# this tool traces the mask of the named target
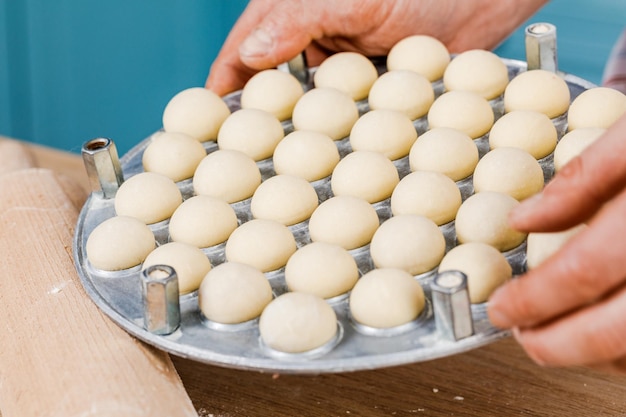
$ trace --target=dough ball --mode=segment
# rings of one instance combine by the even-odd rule
[[[607,131],[603,128],[579,128],[565,134],[558,143],[554,152],[554,167],[557,172],[563,168],[569,161],[582,153],[589,145],[595,141]]]
[[[335,196],[352,196],[361,198],[370,203],[377,203],[390,197],[394,188],[399,183],[399,176],[398,171],[394,164],[381,153],[370,151],[356,151],[349,154],[340,161],[335,168],[332,174],[331,181],[331,188]]]
[[[235,203],[251,197],[261,182],[261,176],[260,169],[252,158],[241,152],[233,150],[218,150],[209,154],[201,161],[196,170],[193,179],[194,192],[199,195],[207,195],[222,199],[229,203]]]
[[[434,91],[431,82],[425,77],[415,72],[408,70],[397,70],[384,73],[375,81],[370,91],[368,99],[369,106],[371,110],[386,109],[400,111],[406,115],[410,120],[414,120],[426,115],[435,98]]]
[[[296,241],[290,230],[284,225],[274,220],[262,219],[254,219],[239,226],[230,236],[226,244],[225,253],[227,261],[238,262],[248,264],[264,272],[270,272],[284,267],[288,259],[296,250]]]
[[[211,270],[211,264],[208,258],[198,247],[184,243],[176,242],[169,242],[153,250],[146,258],[143,264],[142,269],[144,270],[153,265],[167,265],[172,267],[177,274],[179,291],[181,295],[187,294],[197,290],[204,277]]]
[[[312,241],[318,241],[336,244],[348,250],[358,248],[369,244],[374,233],[379,225],[379,220],[375,209],[365,200],[350,196],[335,196],[323,202],[313,213],[309,222],[309,230]]]
[[[254,109],[241,109],[230,115],[224,122],[219,132],[217,141],[220,149],[227,149],[241,151],[256,161],[264,160],[272,156],[275,148],[284,136],[283,128],[279,120],[272,114],[262,110]]]
[[[234,262],[226,262],[209,271],[203,279],[199,289],[198,300],[199,307],[204,317],[214,322],[226,324],[235,324],[245,322],[259,317],[263,310],[271,301],[273,296],[271,286],[263,273],[250,265]]]
[[[450,62],[445,71],[443,77],[444,85],[447,91],[461,90],[473,92],[488,100],[494,99],[503,93],[509,81],[508,74],[508,69],[506,65],[497,55],[490,51],[476,49],[463,52],[458,55]]]
[[[570,94],[569,89],[565,81],[555,73],[545,70],[537,69],[521,73],[511,80],[505,90],[504,97],[505,112],[510,112],[516,110],[531,110],[540,112],[552,119],[565,113],[568,109],[570,101]]]
[[[285,270],[285,279],[290,291],[311,293],[325,299],[335,297],[350,291],[360,276],[355,259],[345,249],[338,245],[322,242],[313,242],[297,250],[287,262]]]
[[[440,127],[431,129],[419,137],[410,150],[409,157],[411,171],[433,171],[442,173],[454,181],[458,181],[469,177],[473,172],[479,159],[478,148],[470,136],[456,129]]]
[[[528,269],[534,269],[560,249],[564,245],[574,236],[583,230],[586,226],[582,224],[563,231],[548,233],[529,233],[527,240],[527,252],[526,250],[527,266]]]
[[[289,134],[280,142],[275,150],[273,158],[274,169],[277,174],[281,174],[298,176],[312,182],[329,176],[339,161],[340,157],[337,147],[333,140],[328,136],[322,133],[310,131],[294,131]]]
[[[192,137],[182,133],[173,133],[164,132],[155,134],[144,151],[142,158],[142,164],[145,171],[159,173],[168,177],[176,182],[191,178],[202,159],[206,156],[206,152],[202,144]]]
[[[161,174],[150,172],[144,172],[135,175],[126,180],[119,188],[116,194],[114,205],[117,215],[134,217],[142,221],[147,224],[153,224],[168,219],[176,209],[182,202],[182,195],[176,184],[169,178]]]
[[[361,277],[351,292],[349,304],[352,317],[358,323],[375,328],[391,328],[405,324],[417,318],[425,306],[425,298],[423,289],[417,280],[409,273],[403,270],[390,268],[374,269]]]
[[[316,192],[312,185],[303,178],[287,175],[276,175],[266,180],[258,187],[253,196],[251,202],[251,212],[255,218],[275,220],[287,226],[299,223],[309,218],[318,205],[318,197]]]
[[[502,147],[515,147],[524,150],[532,155],[535,159],[541,159],[547,156],[554,151],[557,143],[557,131],[551,120],[544,114],[536,111],[522,110],[517,110],[504,115],[494,123],[489,135],[489,143],[491,149]]]
[[[180,205],[172,216],[169,226],[170,239],[173,241],[186,243],[201,248],[211,247],[226,241],[239,224],[234,210],[227,202],[211,196],[199,195],[190,198]]]
[[[241,108],[246,109],[260,109],[272,114],[281,121],[291,118],[294,106],[299,99],[304,93],[303,87],[294,75],[286,72],[274,69],[268,69],[258,73],[248,80],[241,93]]]
[[[350,142],[351,146],[354,151],[374,151],[382,153],[391,160],[396,160],[408,155],[411,147],[417,139],[417,132],[410,119],[404,114],[394,110],[381,109],[367,112],[355,123],[350,133]]]
[[[98,269],[108,271],[115,271],[127,269],[141,264],[148,255],[156,246],[154,235],[148,226],[143,222],[133,217],[117,216],[105,220],[93,229],[88,238],[85,246],[87,257],[92,266]]]
[[[508,222],[508,215],[519,203],[515,198],[503,193],[485,191],[473,195],[463,202],[457,214],[455,224],[458,243],[479,242],[488,244],[503,252],[514,248],[520,245],[526,237],[526,233],[520,232],[511,228]]]
[[[467,134],[473,139],[479,138],[490,130],[494,122],[494,114],[492,109],[487,100],[475,93],[467,91],[458,90],[444,93],[435,100],[428,113],[428,121],[430,128],[447,127],[459,130]]]
[[[372,62],[364,55],[354,52],[338,52],[325,59],[319,66],[314,75],[314,83],[316,87],[323,87],[334,88],[345,93],[354,100],[361,100],[367,97],[371,87],[378,77],[378,73],[376,68]]]
[[[568,127],[569,131],[580,128],[608,128],[623,115],[626,114],[626,95],[616,89],[605,87],[596,87],[587,90],[582,93],[572,101],[568,113]]]
[[[300,353],[312,350],[332,341],[337,332],[337,318],[335,312],[325,300],[312,294],[297,292],[290,292],[281,295],[273,300],[265,309],[261,315],[259,325],[260,336],[266,345],[275,350],[288,353]]]
[[[540,192],[543,188],[544,184],[543,170],[535,158],[530,154],[522,149],[510,147],[504,147],[491,150],[479,161],[474,172],[473,181],[475,192],[491,191],[505,193],[520,201]]]
[[[512,277],[512,268],[502,253],[495,248],[487,244],[478,242],[470,242],[455,247],[448,252],[444,257],[439,267],[439,272],[454,270],[462,271],[467,277],[467,282],[470,300],[471,303],[485,303],[493,292]]]
[[[293,113],[292,119],[295,130],[306,130],[319,132],[331,137],[334,140],[342,139],[348,136],[352,127],[359,117],[358,110],[356,104],[351,97],[344,93],[333,88],[325,88],[321,87],[310,90],[304,94],[296,104]]]
[[[163,117],[163,127],[166,132],[178,132],[186,134],[196,139],[201,142],[211,141],[215,141],[217,138],[218,131],[225,120],[230,114],[230,110],[224,101],[216,94],[211,91],[201,87],[194,87],[182,91],[177,94],[169,101],[164,110]]]
[[[445,45],[440,41],[433,37],[422,35],[413,35],[405,38],[396,43],[389,52],[387,59],[387,67],[390,71],[403,69],[413,71],[425,77],[430,81],[436,81],[442,77],[447,66],[450,62],[450,55]]]
[[[383,223],[377,230],[372,239],[370,246],[370,252],[376,268],[395,268],[404,270],[413,275],[418,275],[430,271],[439,264],[444,255],[446,246],[445,239],[442,232],[432,220],[422,216],[407,214],[392,217]]]
[[[461,193],[455,182],[444,174],[431,171],[415,171],[403,178],[393,191],[391,198],[391,209],[394,216],[406,214],[420,215],[428,218],[438,225],[442,225],[454,220],[462,201]]]

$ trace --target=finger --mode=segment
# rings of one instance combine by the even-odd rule
[[[620,285],[625,276],[626,262],[623,245],[618,244],[626,234],[626,220],[623,215],[626,210],[626,190],[604,207],[585,229],[573,237],[558,251],[538,266],[519,278],[511,281],[496,291],[490,299],[488,306],[489,316],[493,324],[501,328],[534,326],[552,319],[580,306],[595,301],[604,294]]]
[[[606,202],[626,186],[626,165],[622,157],[626,151],[626,115],[624,115],[601,137],[591,145],[580,155],[568,163],[545,188],[541,194],[523,202],[511,213],[510,220],[512,227],[519,230],[545,232],[563,230],[585,221],[589,218]]]
[[[626,374],[626,356],[609,362],[599,363],[590,365],[588,366],[592,368],[605,373],[618,374],[622,375]]]

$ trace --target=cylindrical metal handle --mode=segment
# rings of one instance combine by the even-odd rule
[[[105,199],[114,198],[118,189],[124,180],[121,166],[115,144],[111,139],[105,138],[96,138],[85,143],[82,148],[82,156],[93,193],[100,194]]]
[[[526,57],[528,70],[541,69],[557,73],[558,69],[556,27],[549,23],[535,23],[525,27],[525,37]]]
[[[142,291],[144,310],[144,328],[153,334],[162,335],[172,334],[179,326],[180,322],[179,287],[177,274],[171,266],[163,265],[152,265],[142,271],[141,275],[142,279]]]
[[[459,271],[452,270],[439,273],[434,279],[431,286],[434,312],[437,329],[440,335],[446,339],[454,341],[462,339],[472,335],[474,333],[470,299],[467,284],[467,276]]]
[[[308,85],[309,80],[309,76],[308,67],[304,52],[299,54],[295,57],[289,61],[285,63],[279,64],[277,68],[282,71],[290,73],[297,78],[300,83],[304,86]]]

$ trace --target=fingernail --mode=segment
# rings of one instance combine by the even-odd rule
[[[273,39],[267,31],[261,28],[258,28],[253,31],[244,41],[241,45],[239,51],[241,56],[248,57],[260,57],[268,54],[273,45]]]
[[[516,207],[510,212],[510,219],[516,221],[523,219],[527,216],[535,211],[537,207],[542,203],[543,193],[538,193],[533,196],[528,198],[524,200]]]

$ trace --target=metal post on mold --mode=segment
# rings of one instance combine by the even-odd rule
[[[114,198],[118,189],[124,180],[121,166],[115,144],[111,139],[105,138],[95,138],[85,143],[82,148],[82,157],[93,193],[100,194],[105,199],[109,199]]]
[[[444,339],[455,341],[471,336],[474,333],[470,299],[467,284],[467,277],[464,273],[455,270],[439,272],[431,285],[434,313],[437,331]]]
[[[163,265],[152,265],[141,271],[142,291],[142,295],[144,311],[144,328],[150,332],[157,335],[167,335],[172,333],[179,327],[181,319],[180,309],[178,277],[175,271],[171,266]]]
[[[304,87],[308,84],[310,79],[306,57],[304,53],[300,53],[295,57],[287,62],[278,65],[276,69],[292,74]]]
[[[556,26],[549,23],[534,23],[529,25],[525,29],[525,38],[526,58],[528,70],[541,69],[557,73],[558,70]]]

